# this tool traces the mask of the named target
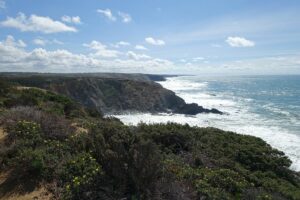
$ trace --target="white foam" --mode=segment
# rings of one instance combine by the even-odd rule
[[[207,86],[208,83],[207,82],[203,82],[199,83],[200,82],[194,82],[187,80],[182,79],[178,79],[178,77],[174,77],[172,78],[168,78],[167,81],[157,82],[160,84],[164,87],[171,90],[176,91],[185,90],[183,91],[194,90],[199,89]]]
[[[277,127],[266,127],[254,121],[250,124],[251,119],[247,119],[247,117],[239,115],[234,116],[207,114],[200,114],[194,117],[178,114],[161,114],[155,115],[148,113],[135,113],[137,114],[125,115],[114,115],[118,118],[124,123],[130,125],[136,125],[141,122],[148,123],[164,123],[173,122],[181,124],[188,124],[192,126],[205,127],[214,127],[222,129],[228,131],[233,131],[242,134],[246,134],[258,137],[263,139],[274,147],[285,152],[285,153],[293,162],[291,168],[298,171],[300,170],[300,137],[289,133]],[[245,123],[241,123],[242,120]]]
[[[177,95],[184,99],[187,103],[196,103],[204,107],[209,108],[217,108],[231,107],[236,105],[236,102],[232,101],[232,100],[217,98],[214,96],[197,92],[193,93],[184,93],[178,92]]]
[[[148,123],[161,123],[174,122],[182,124],[188,124],[192,126],[207,127],[214,127],[229,131],[233,131],[238,133],[252,135],[261,138],[274,147],[284,152],[293,161],[291,168],[292,169],[300,172],[300,136],[289,132],[289,130],[276,126],[276,122],[272,121],[272,119],[266,119],[257,114],[251,112],[249,107],[246,106],[243,102],[253,101],[250,99],[239,99],[235,97],[228,98],[222,94],[211,95],[206,89],[208,83],[206,82],[201,83],[197,82],[197,83],[177,77],[175,78],[170,78],[164,82],[160,82],[164,87],[172,90],[179,96],[189,103],[198,103],[198,104],[208,108],[216,108],[222,111],[229,113],[229,115],[201,114],[194,116],[189,116],[178,114],[155,114],[155,115],[148,113],[135,113],[128,115],[114,115],[126,124],[132,125],[136,125],[141,122]],[[191,90],[195,90],[195,92],[191,92]],[[281,114],[288,114],[284,112]]]
[[[264,108],[272,112],[282,115],[289,117],[290,116],[290,112],[283,110],[279,108],[274,107],[274,105],[270,103],[271,104],[267,104],[263,106]]]

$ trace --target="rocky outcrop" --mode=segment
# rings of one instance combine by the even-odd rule
[[[200,113],[212,113],[221,114],[223,113],[215,109],[206,109],[196,104],[187,104],[183,99],[179,97],[172,91],[165,89],[159,84],[152,81],[147,78],[143,82],[143,77],[138,77],[137,75],[132,79],[123,79],[125,77],[119,78],[106,78],[93,76],[89,77],[88,76],[80,77],[44,76],[14,77],[9,79],[12,81],[19,82],[21,85],[38,87],[68,96],[82,104],[91,108],[94,108],[106,114],[110,113],[115,114],[129,111],[150,112],[154,113],[159,112],[169,112],[194,115]]]
[[[173,112],[181,114],[186,114],[195,115],[199,113],[210,113],[219,114],[223,114],[222,112],[218,110],[213,108],[214,109],[207,109],[202,107],[195,103],[191,103],[193,104],[185,104],[181,106],[177,107],[173,110]]]

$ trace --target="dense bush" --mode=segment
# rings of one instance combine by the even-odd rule
[[[140,124],[136,127],[123,125],[119,120],[112,118],[102,119],[98,114],[79,107],[67,98],[36,89],[26,94],[18,90],[14,91],[8,87],[8,93],[0,92],[0,102],[7,102],[0,105],[3,110],[0,115],[0,125],[8,135],[0,143],[0,171],[13,170],[12,176],[16,176],[17,180],[32,179],[38,184],[51,185],[48,189],[56,199],[78,200],[85,199],[127,199],[132,200],[163,199],[167,200],[180,199],[290,199],[296,200],[300,198],[300,180],[299,175],[288,168],[292,162],[283,153],[275,149],[259,138],[222,131],[214,128],[200,128],[171,123],[167,124]],[[74,118],[74,112],[80,115],[82,111],[85,116]]]
[[[20,121],[24,121],[22,120],[34,122],[40,125],[41,128],[44,135],[49,139],[64,139],[70,134],[74,131],[74,127],[71,126],[71,122],[63,117],[61,116],[41,111],[34,107],[15,107],[11,109],[10,109],[3,113],[0,117],[0,124],[3,124],[4,128],[9,129],[14,126]]]
[[[0,96],[3,96],[7,94],[11,88],[11,86],[8,82],[2,81],[0,79]]]
[[[96,159],[101,165],[106,174],[110,177],[114,186],[114,192],[118,197],[118,195],[130,197],[135,197],[139,199],[144,198],[150,198],[155,188],[157,181],[159,180],[161,168],[161,157],[160,152],[155,144],[151,141],[140,138],[127,127],[117,122],[106,121],[95,125],[91,128],[90,138],[83,137],[79,136],[75,137],[82,141],[74,143],[84,148],[88,147]],[[90,145],[82,145],[85,143],[81,140],[85,140]]]
[[[73,156],[69,161],[68,160],[61,170],[60,179],[61,186],[64,188],[63,197],[65,199],[79,199],[77,200],[86,199],[102,199],[108,196],[105,193],[105,186],[103,182],[104,180],[104,173],[101,167],[92,156],[88,153],[82,153]]]
[[[10,127],[6,130],[8,133],[5,144],[11,148],[8,148],[3,161],[2,159],[2,164],[15,169],[21,176],[23,175],[25,176],[30,175],[34,179],[38,179],[42,178],[46,180],[53,180],[56,172],[55,171],[60,165],[61,159],[66,159],[70,154],[71,149],[67,146],[65,142],[61,142],[57,140],[50,139],[43,134],[42,130],[39,124],[32,122],[22,121],[18,121],[15,125]]]
[[[25,88],[18,86],[14,86],[14,88],[11,84],[4,82],[0,82],[0,86],[2,86],[0,93],[0,107],[10,108],[14,107],[23,106],[33,106],[39,108],[40,110],[59,115],[67,116],[65,117],[70,118],[82,118],[90,116],[95,117],[101,117],[102,114],[95,110],[92,111],[83,107],[77,103],[70,99],[64,96],[60,95],[44,90],[36,88]]]
[[[56,182],[63,199],[175,199],[179,195],[185,198],[189,197],[204,199],[273,199],[299,199],[299,180],[294,173],[287,168],[290,162],[282,153],[275,150],[258,138],[233,134],[214,129],[196,128],[174,124],[159,125],[149,125],[141,124],[137,127],[128,127],[117,121],[107,119],[93,122],[87,122],[88,133],[79,133],[71,132],[63,137],[49,137],[40,123],[21,120],[11,124],[8,119],[6,150],[2,152],[3,157],[2,166],[14,168],[20,176],[27,177],[44,182]],[[248,152],[247,156],[253,159],[253,163],[246,164],[244,159],[240,159],[240,153]],[[261,151],[247,151],[255,147]],[[187,188],[182,190],[178,188]]]
[[[187,178],[191,180],[195,186],[196,189],[200,196],[203,196],[209,199],[224,199],[241,198],[243,192],[246,188],[250,186],[250,183],[242,176],[236,172],[228,169],[218,169],[200,168],[198,169],[185,169]]]

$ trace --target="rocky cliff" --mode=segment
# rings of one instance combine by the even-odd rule
[[[215,109],[206,109],[196,104],[187,104],[183,99],[179,97],[172,91],[165,89],[159,84],[151,81],[151,77],[143,75],[140,76],[136,75],[127,79],[119,75],[115,77],[109,76],[102,77],[96,76],[43,76],[35,75],[33,76],[21,76],[23,77],[13,76],[7,77],[5,78],[25,86],[38,87],[68,96],[84,105],[98,110],[105,114],[118,113],[130,111],[149,112],[170,112],[184,114],[213,113],[222,114],[221,112]]]

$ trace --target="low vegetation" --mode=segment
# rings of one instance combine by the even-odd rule
[[[65,97],[47,91],[34,88],[19,89],[16,85],[0,82],[0,126],[6,134],[0,141],[0,170],[3,174],[9,172],[8,181],[0,182],[0,197],[5,195],[7,191],[6,183],[13,181],[18,184],[18,193],[20,188],[25,188],[29,180],[34,189],[44,186],[53,199],[68,199],[73,200],[96,199],[195,199],[300,199],[300,182],[299,175],[289,169],[291,162],[282,152],[275,149],[259,138],[227,132],[213,128],[199,128],[186,125],[179,125],[174,123],[131,126],[126,126],[115,118],[104,119],[99,112],[93,112]]]

